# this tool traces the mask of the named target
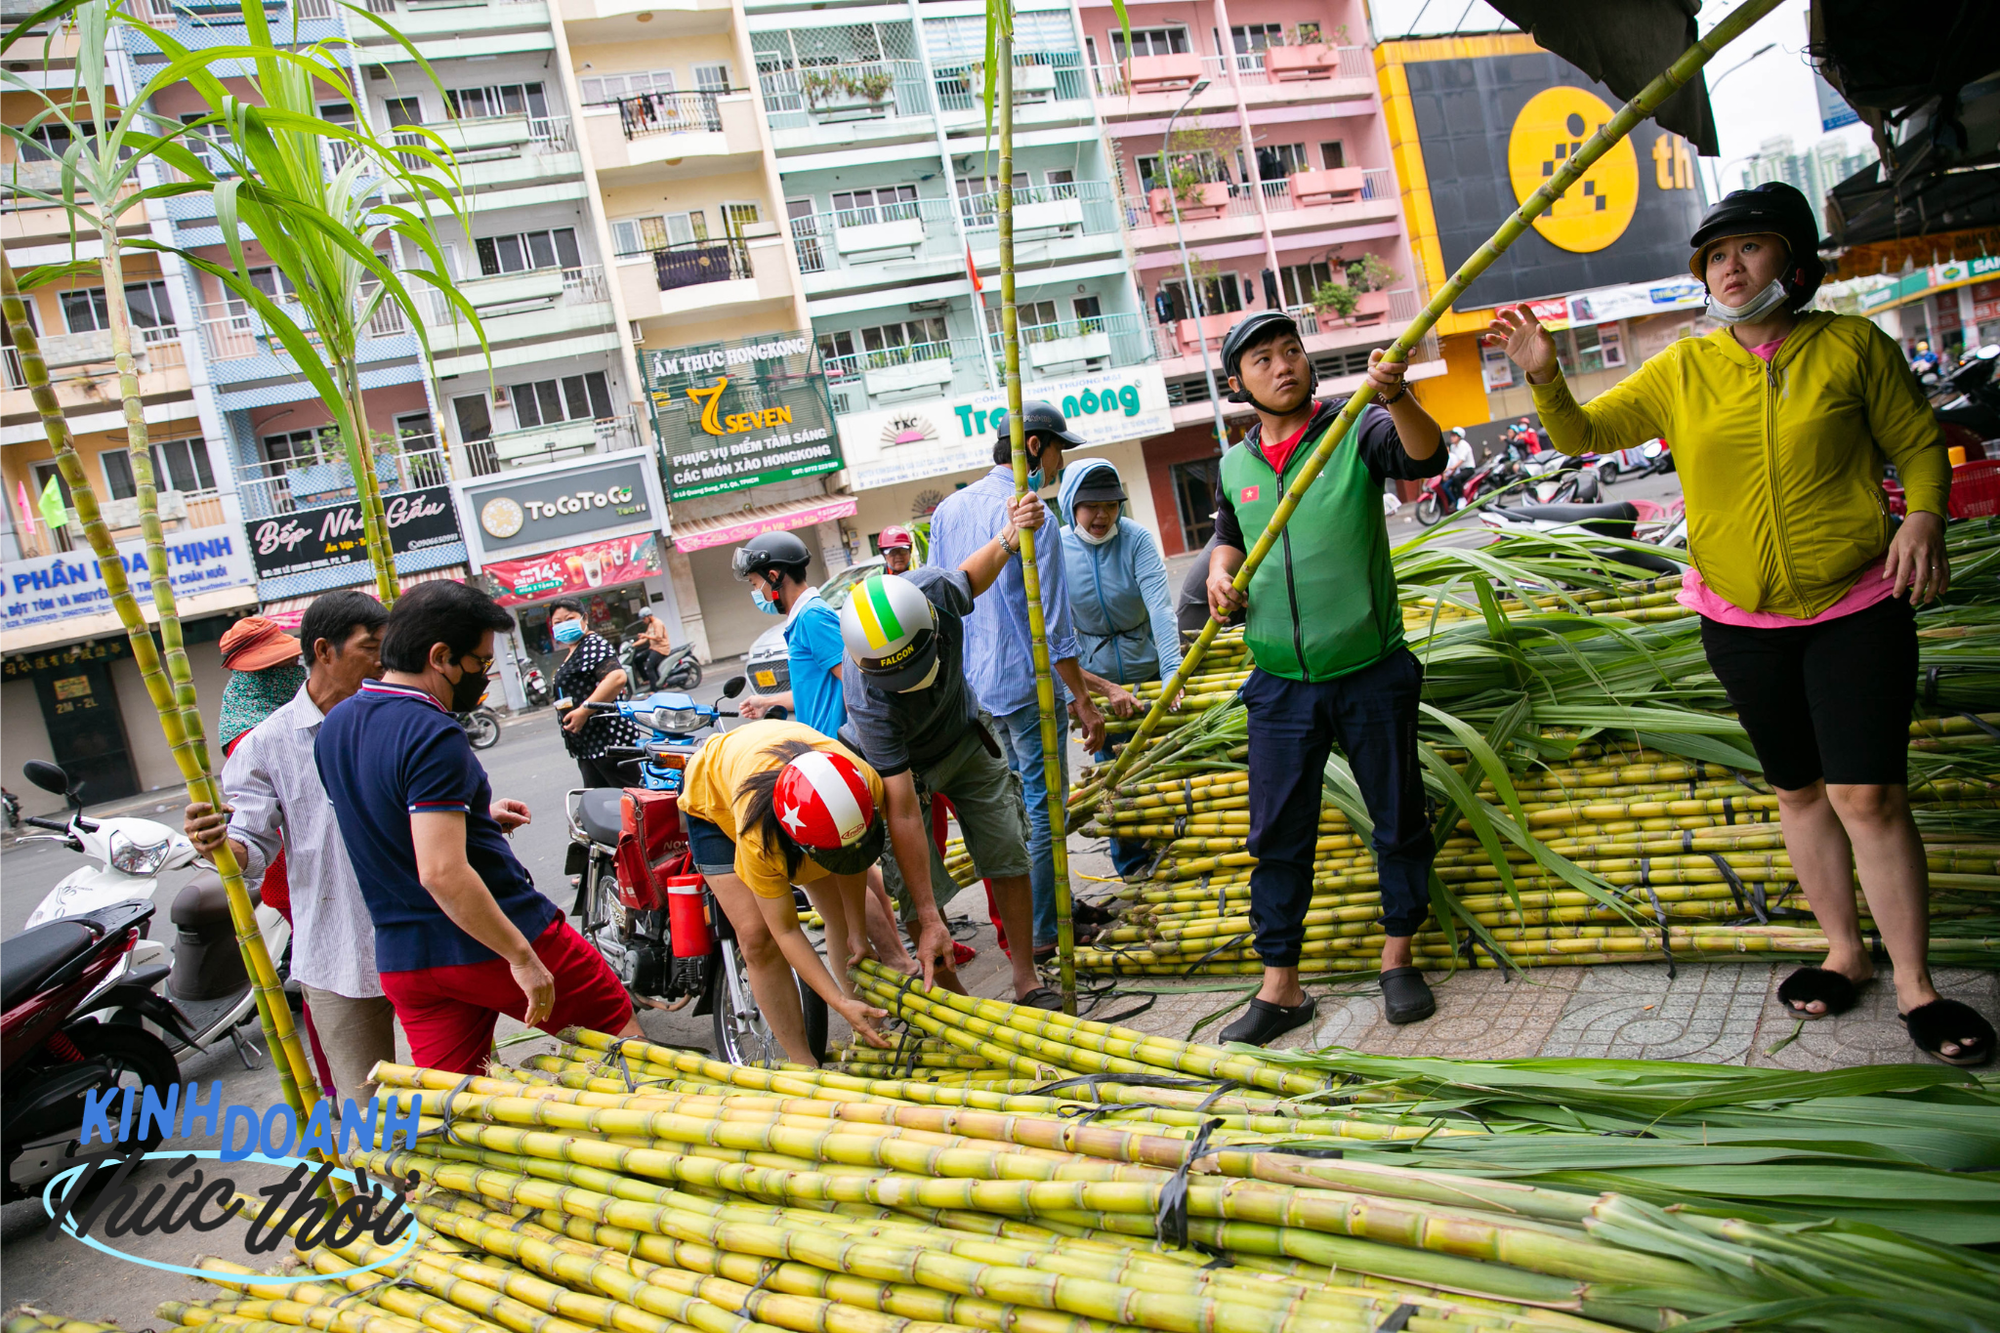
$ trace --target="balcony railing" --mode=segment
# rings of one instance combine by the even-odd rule
[[[560,270],[562,305],[606,303],[610,300],[605,270],[600,264]],[[490,279],[472,279],[456,288],[485,318],[545,310],[549,299],[546,295],[529,294],[514,300],[502,301],[482,293],[479,284]],[[426,293],[431,324],[448,325],[461,317],[442,292],[432,289]],[[525,273],[503,275],[489,280],[497,282],[529,276]],[[546,273],[550,270],[529,270]]]
[[[953,215],[954,202],[943,198],[922,198],[792,217],[795,253],[802,273],[815,274],[857,264],[914,258],[953,258],[963,262],[963,247]],[[1101,181],[1081,181],[1021,188],[1013,191],[1016,235],[1067,232],[1092,235],[1115,233],[1119,226],[1116,200],[1109,184]],[[998,225],[998,192],[984,192],[963,197],[957,203],[958,219],[975,247],[990,248]]]
[[[1118,219],[1112,188],[1108,182],[1087,180],[1031,187],[1016,187],[1013,191],[1014,226],[1016,233],[1071,229],[1087,235],[1117,231]],[[967,231],[997,230],[999,192],[984,192],[963,197],[961,211]]]
[[[461,477],[491,476],[513,467],[529,466],[564,458],[626,451],[639,448],[641,438],[635,417],[630,413],[606,418],[558,423],[498,433],[458,445],[455,451]]]
[[[565,115],[558,116],[530,117],[528,123],[530,150],[548,153],[574,151],[574,141],[570,116]]]
[[[670,93],[652,92],[620,99],[616,103],[624,136],[628,140],[652,135],[719,132],[723,129],[717,100],[728,93],[748,90],[714,90]]]
[[[241,11],[237,0],[136,0],[134,10],[138,17],[157,27],[170,28],[178,24],[184,17],[205,25],[226,24],[238,19]],[[334,0],[292,0],[295,16],[301,20],[331,20],[334,16]],[[274,32],[286,6],[280,0],[265,0],[264,8],[273,22]]]
[[[1022,52],[1014,55],[1013,89],[1016,103],[1075,100],[1088,97],[1088,83],[1080,54],[1072,52]],[[981,110],[985,103],[985,70],[983,61],[957,65],[940,65],[935,68],[935,85],[940,111]]]
[[[238,467],[238,487],[246,521],[336,504],[356,498],[353,474],[337,442],[330,442],[326,455],[310,463],[292,459],[259,462]],[[450,482],[449,461],[432,434],[405,436],[396,447],[375,446],[374,463],[379,486],[384,495],[441,486]]]
[[[746,242],[738,237],[715,240],[703,240],[652,250],[660,290],[666,291],[703,284],[750,278],[753,274]]]
[[[788,66],[759,72],[759,86],[769,122],[774,129],[805,128],[824,121],[924,115],[932,111],[919,62],[912,60],[878,60],[798,67]],[[879,89],[880,97],[869,95]]]
[[[1018,330],[1024,373],[1046,372],[1054,368],[1081,365],[1097,368],[1138,364],[1153,358],[1153,347],[1144,322],[1137,314],[1114,313],[1080,319],[1022,326]],[[996,366],[1004,363],[1004,343],[999,333],[989,335]]]
[[[1190,58],[1198,60],[1202,76],[1218,87],[1225,84],[1233,70],[1236,80],[1246,86],[1281,85],[1333,78],[1374,80],[1374,71],[1366,49],[1357,45],[1329,48],[1333,61],[1327,64],[1313,47],[1275,47],[1286,54],[1273,57],[1270,50],[1240,53],[1233,56],[1205,55]],[[1127,62],[1092,65],[1088,68],[1089,82],[1097,96],[1124,98],[1135,92],[1184,91],[1185,79],[1177,87],[1153,86],[1143,76],[1135,79]]]
[[[289,356],[285,346],[247,302],[234,298],[202,305],[199,309],[205,349],[210,360],[223,361],[265,356]],[[409,332],[401,306],[386,301],[376,307],[362,329],[365,338],[374,339],[393,337]],[[320,340],[316,331],[309,326],[303,306],[281,301],[280,309],[305,329],[308,340],[318,347]]]
[[[846,355],[822,358],[823,371],[829,383],[847,383],[859,378],[863,373],[928,362],[949,361],[961,357],[978,357],[978,346],[975,339],[961,338],[895,346]]]
[[[1229,184],[1225,195],[1212,198],[1206,195],[1178,200],[1181,223],[1209,221],[1222,217],[1245,217],[1292,211],[1315,204],[1301,205],[1294,195],[1291,179]],[[1129,227],[1135,230],[1156,227],[1172,228],[1174,224],[1173,209],[1155,210],[1151,190],[1141,196],[1125,196],[1118,201]],[[1392,169],[1364,169],[1360,200],[1373,201],[1394,198],[1397,193],[1396,177]]]

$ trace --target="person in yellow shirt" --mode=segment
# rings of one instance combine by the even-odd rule
[[[867,869],[879,859],[886,841],[882,778],[838,741],[796,721],[759,720],[716,735],[701,747],[687,765],[680,807],[694,860],[735,931],[762,1016],[793,1062],[817,1064],[807,1039],[803,1012],[793,973],[850,1023],[856,1035],[876,1046],[888,1046],[874,1025],[887,1015],[850,994],[845,980],[849,961],[869,955],[864,913]],[[794,883],[803,887],[823,920],[833,975],[803,932],[792,892]]]
[[[1526,306],[1498,310],[1486,338],[1526,372],[1546,433],[1565,454],[1607,453],[1655,438],[1670,438],[1685,495],[1691,560],[1678,600],[1700,614],[1704,650],[1777,793],[1786,851],[1830,948],[1823,966],[1796,969],[1780,986],[1777,999],[1797,1018],[1815,1019],[1850,1009],[1875,970],[1857,922],[1855,872],[1892,963],[1898,1011],[1918,1048],[1952,1065],[1984,1064],[1993,1055],[1994,1026],[1972,1007],[1938,996],[1929,969],[1926,854],[1907,802],[1906,746],[1919,666],[1914,609],[1942,594],[1950,581],[1943,536],[1950,469],[1937,420],[1893,340],[1867,320],[1807,308],[1824,275],[1811,205],[1793,186],[1770,183],[1729,194],[1709,212],[1691,240],[1690,271],[1707,286],[1713,334],[1677,341],[1586,405],[1577,403],[1563,379],[1552,341]],[[1908,500],[1902,522],[1890,515],[1880,483],[1885,462],[1894,463]]]

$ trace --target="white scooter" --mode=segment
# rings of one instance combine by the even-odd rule
[[[241,1029],[255,1013],[255,995],[244,969],[220,879],[211,871],[196,875],[175,894],[168,916],[175,932],[172,946],[143,937],[86,1004],[89,1009],[116,991],[120,1007],[135,1012],[164,1030],[175,1049],[201,1049],[227,1037],[248,1069],[260,1050]],[[56,765],[33,760],[24,766],[24,775],[39,788],[64,796],[71,807],[66,821],[30,816],[25,822],[102,864],[77,869],[57,884],[29,916],[25,928],[91,913],[124,901],[155,899],[161,873],[199,864],[200,855],[185,835],[155,821],[132,818],[91,819],[82,813],[81,789]],[[283,958],[291,929],[278,910],[257,903],[258,927],[273,961]],[[151,991],[161,978],[168,980],[165,1001]]]

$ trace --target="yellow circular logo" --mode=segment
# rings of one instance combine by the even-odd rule
[[[1523,202],[1552,177],[1615,112],[1587,89],[1558,85],[1538,93],[1523,107],[1512,126],[1508,151],[1509,174],[1517,202]],[[1623,234],[1635,213],[1639,186],[1638,161],[1629,139],[1621,139],[1532,224],[1544,238],[1561,249],[1585,254],[1607,248]]]
[[[517,534],[524,526],[525,516],[523,509],[516,501],[507,497],[497,497],[490,500],[482,507],[480,518],[482,528],[493,537],[505,539]]]

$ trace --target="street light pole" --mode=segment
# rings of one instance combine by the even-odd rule
[[[1776,41],[1764,45],[1707,83],[1706,90],[1711,96],[1720,83],[1732,74],[1752,63],[1777,47]],[[1721,173],[1726,167],[1759,155],[1747,154],[1710,168],[1717,202],[1725,192]]]
[[[1202,305],[1194,280],[1189,253],[1185,244],[1176,188],[1173,181],[1171,137],[1174,123],[1194,97],[1206,88],[1210,81],[1206,78],[1195,81],[1181,104],[1169,117],[1164,138],[1162,159],[1165,166],[1169,198],[1190,306],[1197,324],[1198,340],[1213,415],[1217,453],[1227,447],[1226,427],[1220,403],[1219,390],[1201,323]]]

